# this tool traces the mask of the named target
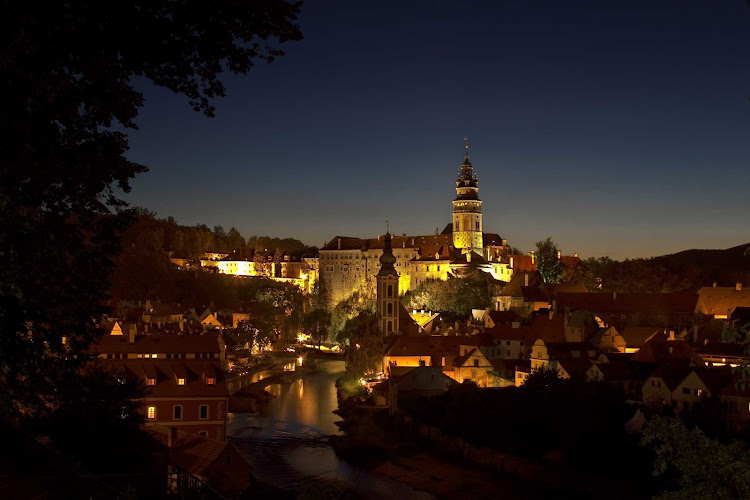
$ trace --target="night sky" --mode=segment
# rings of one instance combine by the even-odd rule
[[[129,201],[186,224],[236,226],[243,234],[293,237],[318,246],[336,235],[371,237],[383,232],[388,218],[393,233],[430,234],[450,222],[457,169],[463,158],[463,137],[468,137],[484,207],[484,226],[526,252],[538,241],[551,235],[564,253],[619,258],[657,255],[692,248],[725,248],[750,241],[750,8],[743,0],[645,0],[432,2],[308,0],[299,21],[305,40],[283,45],[286,55],[270,65],[260,63],[245,77],[227,76],[228,97],[217,102],[217,116],[212,120],[192,111],[185,98],[141,83],[147,101],[139,119],[140,130],[131,134],[130,159],[149,165],[151,171],[136,178]]]

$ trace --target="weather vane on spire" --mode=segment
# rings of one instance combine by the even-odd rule
[[[389,233],[389,222],[390,221],[386,220],[387,233]]]
[[[465,156],[468,160],[469,156],[469,151],[468,138],[466,137],[464,137],[465,147]]]

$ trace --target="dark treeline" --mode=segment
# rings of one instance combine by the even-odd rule
[[[250,236],[246,239],[234,226],[227,230],[219,224],[210,228],[204,224],[189,226],[179,225],[172,216],[163,219],[157,218],[156,214],[140,207],[136,212],[134,222],[122,238],[123,247],[145,247],[151,250],[171,251],[175,257],[194,259],[202,258],[205,252],[230,253],[236,251],[243,254],[248,253],[251,259],[256,248],[262,248],[264,252],[273,254],[277,250],[285,254],[300,254],[310,250],[301,241],[291,238],[277,238],[265,236]]]
[[[564,283],[582,283],[591,291],[635,293],[642,292],[695,292],[701,287],[710,286],[715,282],[720,286],[731,286],[738,282],[750,283],[750,256],[745,252],[750,245],[746,244],[724,250],[688,250],[674,254],[645,259],[629,259],[618,261],[606,257],[598,258],[589,258],[572,270],[566,270],[560,281]]]

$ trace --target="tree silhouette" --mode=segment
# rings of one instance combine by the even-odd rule
[[[226,94],[220,76],[224,70],[245,75],[255,63],[283,55],[277,44],[303,38],[295,20],[302,4],[271,0],[252,2],[230,0],[221,2],[141,1],[121,3],[53,2],[43,8],[24,2],[4,3],[0,34],[0,94],[3,100],[0,120],[0,333],[0,407],[15,415],[36,415],[57,409],[65,397],[56,389],[68,379],[76,379],[89,358],[85,350],[102,332],[94,326],[107,310],[106,301],[113,256],[118,253],[118,237],[128,220],[120,193],[130,191],[130,179],[147,168],[127,159],[127,131],[133,129],[144,97],[133,85],[133,79],[142,78],[187,97],[190,106],[208,116],[214,116],[213,100]]]

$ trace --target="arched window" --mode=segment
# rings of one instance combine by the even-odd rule
[[[393,314],[393,307],[392,303],[388,303],[387,306],[387,315],[390,316]],[[389,323],[390,325],[390,322]]]
[[[387,289],[387,296],[388,298],[392,298],[393,296],[393,288],[391,284],[388,284]]]
[[[391,333],[393,330],[392,322],[390,321],[388,321],[387,324],[387,332]]]
[[[459,228],[459,223],[458,219],[456,219],[455,224],[455,229],[453,230],[457,231],[461,230]]]

